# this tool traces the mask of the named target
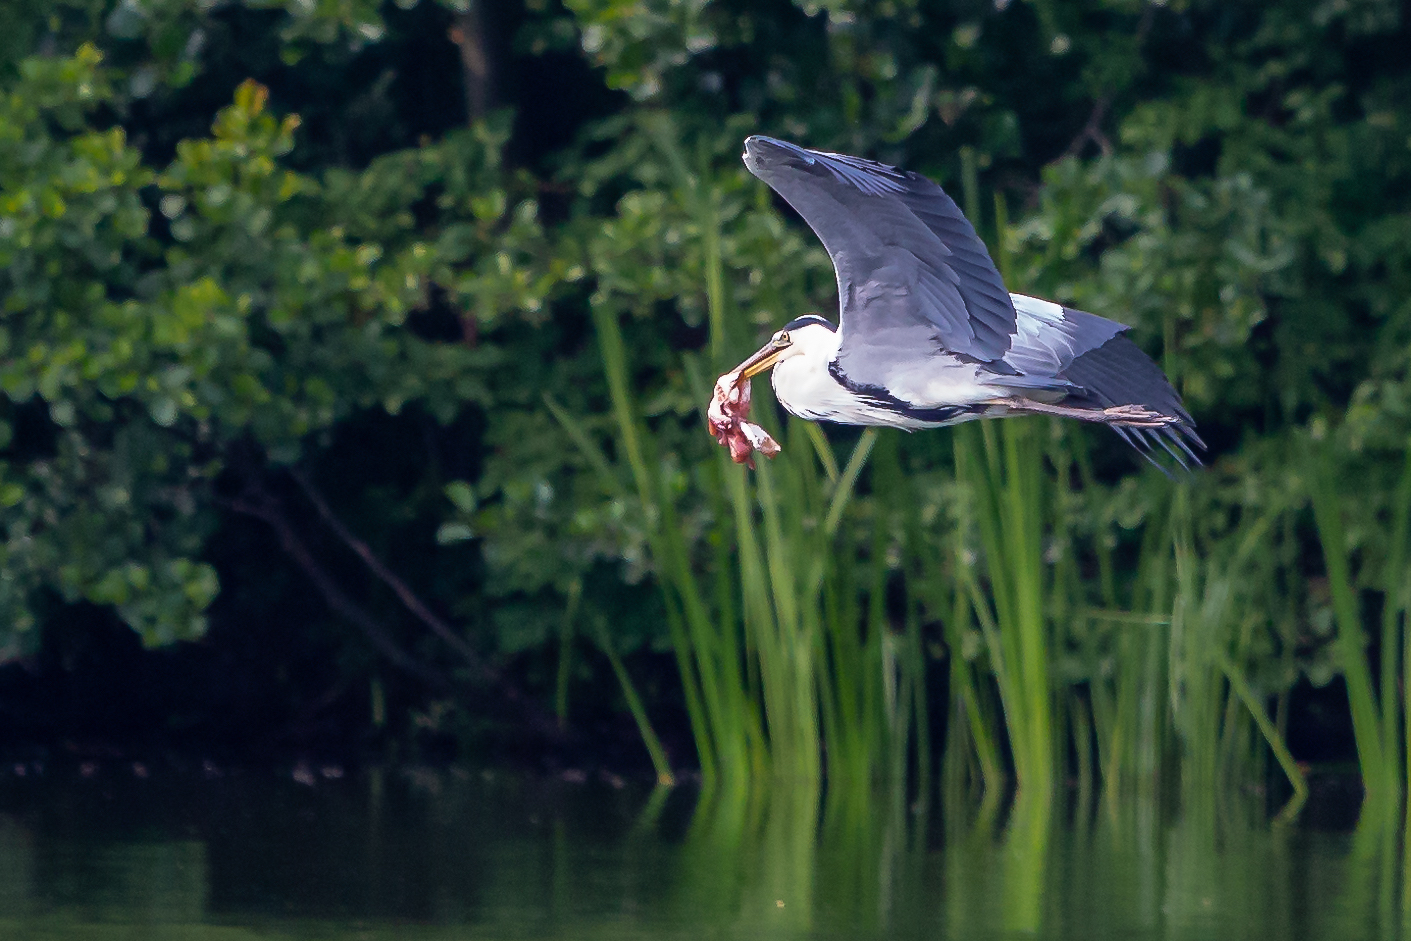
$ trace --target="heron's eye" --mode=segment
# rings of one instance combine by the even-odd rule
[[[788,332],[781,330],[774,335],[773,342],[777,345],[786,345],[791,341]]]

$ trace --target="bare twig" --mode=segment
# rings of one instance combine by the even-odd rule
[[[449,34],[450,39],[457,45],[461,58],[466,99],[468,123],[472,124],[484,118],[490,106],[492,96],[490,59],[484,33],[484,23],[478,3],[472,0],[465,12],[458,14]]]
[[[455,632],[451,626],[432,611],[400,577],[386,566],[363,540],[359,539],[336,515],[304,473],[294,468],[289,468],[290,474],[314,506],[325,523],[364,563],[375,576],[392,590],[407,610],[461,656],[481,684],[495,688],[506,702],[514,706],[540,730],[557,736],[560,732],[557,724],[515,686],[487,664],[481,656]]]
[[[435,687],[446,688],[451,684],[443,674],[404,651],[380,625],[340,589],[331,576],[316,559],[296,533],[274,498],[257,485],[247,484],[245,493],[234,499],[220,501],[232,510],[265,521],[275,532],[282,547],[311,580],[330,608],[356,626],[388,661],[401,670]]]
[[[1096,101],[1086,124],[1064,152],[1063,157],[1078,156],[1086,143],[1093,142],[1104,156],[1110,156],[1114,149],[1110,141],[1103,132],[1101,126],[1110,102],[1108,95],[1103,95]]]
[[[1097,98],[1087,121],[1064,152],[1063,157],[1079,156],[1084,145],[1090,142],[1096,145],[1103,156],[1110,156],[1114,151],[1113,145],[1101,128],[1111,104],[1111,94],[1104,93]],[[1152,27],[1157,3],[1148,3],[1143,11],[1135,33],[1135,44],[1139,50]]]
[[[289,473],[314,506],[325,523],[350,549],[359,556],[376,577],[390,588],[406,608],[410,612],[463,658],[481,680],[498,683],[499,677],[483,660],[475,650],[461,638],[417,596],[405,582],[382,562],[365,542],[352,533],[334,513],[321,495],[301,471],[290,467]]]
[[[462,332],[462,341],[466,347],[474,349],[478,346],[479,332],[478,318],[473,311],[461,311],[459,316]]]

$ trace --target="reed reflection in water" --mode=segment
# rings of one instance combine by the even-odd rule
[[[0,936],[7,938],[742,938],[1201,938],[1409,937],[1407,873],[1399,810],[1368,805],[1357,828],[1331,829],[1271,821],[1262,800],[1186,802],[1178,812],[1151,800],[1076,804],[1060,791],[1058,804],[1019,795],[1007,804],[930,806],[914,794],[833,792],[783,779],[734,798],[699,799],[686,788],[653,791],[497,774],[374,771],[310,787],[270,772],[234,773],[218,781],[0,780]]]

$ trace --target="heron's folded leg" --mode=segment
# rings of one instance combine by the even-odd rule
[[[1016,396],[1011,396],[989,403],[1002,406],[1016,412],[1051,415],[1113,425],[1144,428],[1162,427],[1178,423],[1180,419],[1135,404],[1115,406],[1104,409],[1087,409],[1040,402]]]

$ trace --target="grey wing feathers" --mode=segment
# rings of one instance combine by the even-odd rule
[[[995,355],[987,356],[964,350],[981,359],[996,359],[1009,348],[1015,328],[1015,313],[1009,294],[983,242],[953,200],[940,187],[919,175],[916,197],[906,201],[908,209],[937,236],[950,253],[949,266],[957,275],[956,286],[964,301],[978,346]]]
[[[1184,468],[1201,463],[1191,446],[1206,447],[1194,428],[1194,422],[1160,367],[1126,336],[1118,334],[1099,346],[1076,357],[1063,372],[1063,377],[1082,390],[1072,397],[1089,400],[1095,405],[1103,408],[1130,403],[1136,403],[1176,419],[1174,423],[1156,428],[1140,428],[1112,425],[1114,430],[1156,465],[1162,467],[1154,458],[1157,446],[1167,452]]]
[[[1092,314],[1022,295],[1012,295],[1018,315],[1015,339],[1003,360],[1025,376],[1058,377],[1079,356],[1102,345],[1129,328],[1123,324]]]
[[[746,140],[745,165],[786,199],[821,238],[833,261],[839,281],[844,351],[853,340],[867,346],[868,335],[889,329],[925,328],[935,346],[983,362],[997,362],[1009,348],[1015,328],[1015,312],[1006,289],[982,241],[951,198],[926,177],[860,158],[812,150],[757,135]],[[877,272],[887,268],[887,296],[884,303],[869,305],[869,289],[876,287]]]

